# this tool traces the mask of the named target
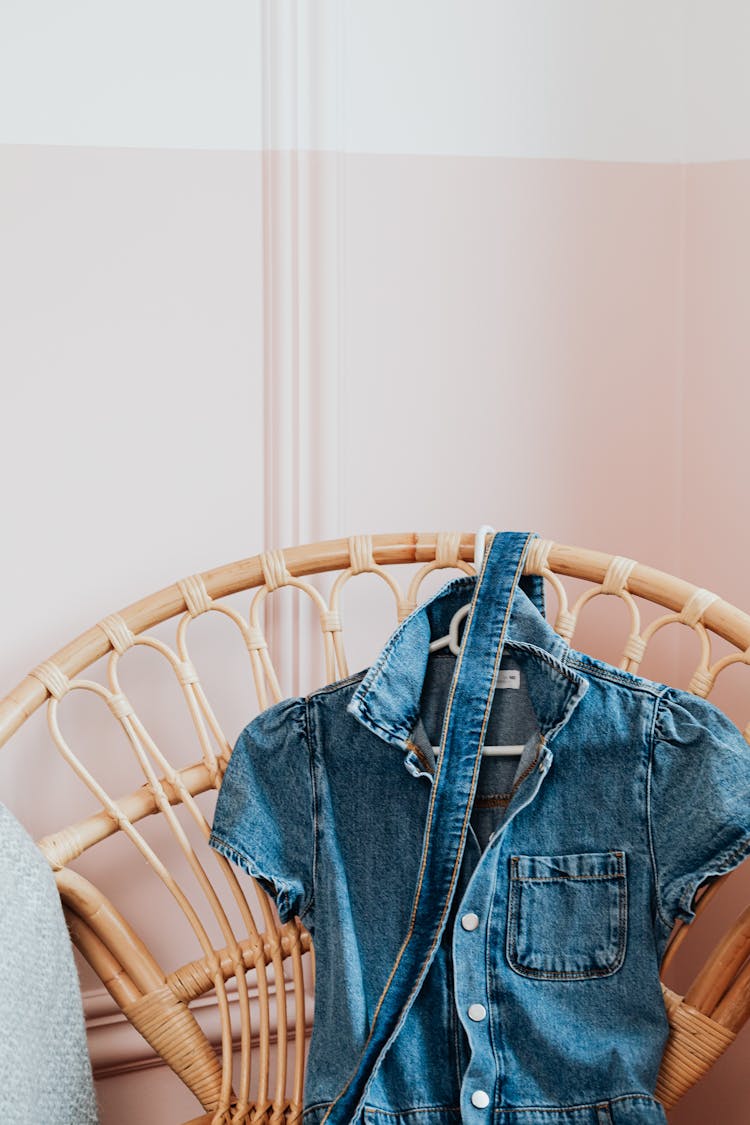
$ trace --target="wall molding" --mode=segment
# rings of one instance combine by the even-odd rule
[[[264,550],[342,535],[342,442],[345,173],[344,148],[344,82],[345,0],[327,0],[324,6],[309,6],[301,0],[261,0],[260,66],[262,143],[263,449]],[[294,591],[265,599],[265,628],[283,691],[298,695],[303,679],[323,683],[324,665],[319,618],[312,600]],[[89,1050],[96,1079],[166,1065],[126,1018],[106,989],[98,987],[83,994]],[[221,1045],[220,1018],[215,994],[199,998],[190,1006],[211,1044]],[[239,1003],[236,987],[227,990],[235,1044],[239,1042]],[[260,1027],[257,990],[250,990],[252,1027]],[[289,1021],[294,1021],[293,985],[284,983]],[[307,1037],[311,1032],[312,997],[306,993]],[[271,990],[271,1036],[275,1043],[276,1005]],[[324,592],[315,575],[306,579]]]
[[[345,191],[344,134],[344,74],[345,0],[329,0],[323,9],[298,0],[263,0],[262,13],[263,263],[264,449],[264,537],[266,550],[342,535],[342,449],[344,238]],[[323,654],[318,614],[310,599],[293,594],[267,600],[265,626],[283,689],[299,695],[301,682],[309,676],[313,684],[323,683]],[[317,575],[307,579],[323,591]]]

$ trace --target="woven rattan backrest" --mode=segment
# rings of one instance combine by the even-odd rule
[[[474,533],[362,535],[270,552],[189,577],[105,618],[33,670],[0,704],[0,746],[46,701],[51,741],[94,798],[94,812],[75,822],[57,827],[37,842],[53,868],[74,942],[134,1026],[198,1098],[205,1111],[202,1123],[294,1122],[301,1118],[309,998],[314,982],[314,950],[308,933],[299,921],[281,926],[273,904],[260,886],[207,846],[209,818],[200,796],[218,790],[234,742],[222,728],[192,660],[188,642],[190,622],[204,613],[222,613],[244,642],[259,710],[285,696],[262,624],[264,599],[286,586],[311,599],[321,626],[325,684],[349,676],[341,608],[343,587],[365,571],[381,577],[393,595],[396,616],[383,621],[381,644],[422,599],[422,583],[435,569],[452,568],[473,574]],[[637,673],[653,636],[676,622],[697,632],[700,654],[687,688],[707,698],[721,673],[734,662],[750,663],[750,617],[708,591],[627,558],[538,539],[531,542],[525,572],[543,575],[556,603],[553,628],[572,643],[583,607],[597,595],[614,595],[626,603],[631,627],[623,640],[620,667]],[[743,912],[683,998],[662,985],[672,1030],[656,1092],[668,1107],[711,1066],[745,1023],[750,1005],[750,967],[743,962],[750,940],[750,909]],[[99,889],[75,867],[86,852],[119,832],[130,841],[187,920],[194,936],[195,956],[188,964],[160,965],[136,929],[115,906],[117,886]],[[121,687],[118,667],[125,652],[142,645],[165,662],[181,691],[200,752],[192,764],[176,766]],[[105,704],[123,733],[122,752],[134,756],[144,783],[124,796],[111,794],[63,735],[58,714],[66,695],[90,691]],[[145,836],[145,819],[155,814],[164,818],[185,862],[177,875]],[[194,1015],[190,1003],[214,991],[220,1018],[220,1055]],[[305,576],[324,573],[335,574],[327,600]],[[174,646],[150,632],[170,618],[177,623]],[[106,683],[81,676],[98,659],[106,657]],[[394,572],[402,564],[420,564],[404,591]],[[586,589],[572,603],[564,578],[584,580]],[[677,924],[662,967],[667,966],[685,933]],[[643,627],[640,607],[646,604],[666,610]],[[246,591],[249,596],[249,614],[240,613],[229,598]],[[712,661],[712,638],[722,638],[731,651]],[[722,879],[703,889],[696,912],[702,911]],[[129,867],[128,879],[138,879],[138,865]]]

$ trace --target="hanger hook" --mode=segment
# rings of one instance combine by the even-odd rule
[[[475,536],[474,563],[474,567],[478,574],[481,568],[485,550],[486,536],[488,534],[494,533],[495,529],[491,525],[485,524],[480,527]]]

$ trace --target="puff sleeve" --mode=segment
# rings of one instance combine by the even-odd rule
[[[282,922],[310,913],[313,901],[316,846],[315,831],[315,798],[311,754],[307,734],[305,697],[290,697],[268,707],[248,723],[237,738],[222,781],[215,809],[209,843],[212,847],[253,876],[274,899]]]
[[[670,930],[679,917],[689,924],[695,916],[694,897],[700,885],[710,877],[722,875],[737,867],[750,852],[750,747],[738,727],[714,704],[687,691],[670,687],[658,699],[649,783],[648,810],[659,910],[663,922]]]

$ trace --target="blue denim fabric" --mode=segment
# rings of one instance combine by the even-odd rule
[[[275,897],[282,922],[298,915],[313,936],[316,956],[315,1014],[305,1078],[304,1125],[474,1125],[629,1125],[666,1122],[665,1110],[653,1093],[669,1029],[658,971],[675,920],[692,921],[695,891],[705,880],[733,869],[750,853],[750,748],[738,728],[710,701],[609,665],[572,648],[545,620],[542,578],[521,574],[532,532],[494,533],[478,575],[454,577],[400,623],[371,667],[307,695],[284,699],[255,717],[238,736],[218,797],[210,844],[255,877]],[[428,649],[430,640],[446,634],[453,613],[470,601],[458,655]],[[481,756],[485,744],[523,744],[521,758]],[[517,671],[518,687],[493,688],[499,669]]]

